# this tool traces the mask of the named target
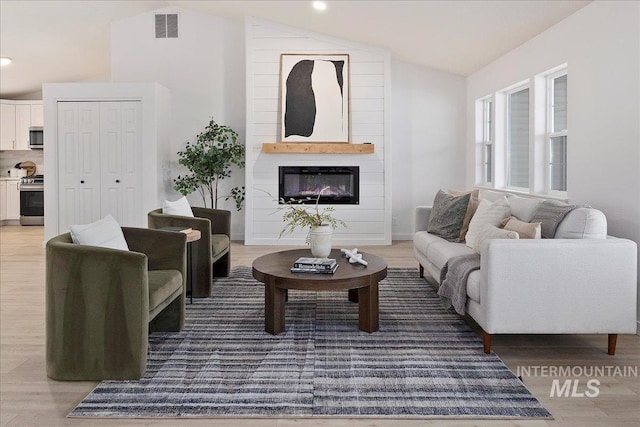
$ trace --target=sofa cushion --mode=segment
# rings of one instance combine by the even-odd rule
[[[518,233],[514,231],[506,230],[490,225],[485,225],[480,231],[477,236],[474,248],[473,248],[475,252],[481,255],[485,248],[486,243],[490,240],[495,239],[519,239]]]
[[[481,301],[480,296],[480,280],[481,274],[480,270],[475,270],[468,275],[467,282],[467,296],[478,303],[482,302]]]
[[[521,221],[514,216],[512,216],[502,221],[504,231],[505,230],[514,231],[518,233],[520,239],[537,239],[541,238],[541,223],[530,223]]]
[[[484,226],[491,225],[495,227],[499,226],[503,219],[510,216],[510,207],[506,197],[504,196],[494,202],[491,202],[485,199],[481,199],[477,210],[470,223],[466,238],[466,245],[471,248],[475,248],[476,240],[478,235]]]
[[[459,196],[455,196],[439,189],[434,201],[427,228],[428,232],[439,236],[448,241],[455,242],[459,241],[460,233],[470,197],[470,193]]]
[[[428,248],[431,244],[436,243],[447,242],[447,241],[439,237],[429,233],[425,231],[421,231],[414,233],[413,240],[414,244],[414,248],[420,252],[425,256],[427,255]]]
[[[456,256],[463,255],[474,254],[473,250],[468,247],[463,243],[456,243],[444,241],[439,242],[435,242],[428,246],[426,256],[437,268],[441,270],[449,259]]]
[[[542,222],[542,238],[554,238],[558,226],[567,214],[577,206],[573,205],[569,205],[560,201],[550,200],[543,200],[537,208],[530,222]]]
[[[509,197],[513,196],[509,193],[507,193],[496,191],[484,189],[479,190],[479,199],[482,200],[486,200],[492,202],[493,202],[502,198],[503,197]]]
[[[600,211],[596,209],[584,207],[579,207],[569,212],[560,223],[556,229],[555,238],[578,239],[588,238],[591,239],[607,239],[607,221],[605,215]]]
[[[73,243],[128,251],[129,249],[122,230],[117,221],[108,213],[104,218],[89,224],[79,225],[70,225],[70,233]]]
[[[182,292],[183,281],[182,274],[177,270],[148,270],[149,296],[149,312],[159,312],[175,298],[174,296],[178,291]]]
[[[508,198],[511,209],[511,214],[520,220],[524,222],[530,222],[538,207],[541,202],[541,200],[516,196],[512,196]]]

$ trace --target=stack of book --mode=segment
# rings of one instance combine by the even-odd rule
[[[333,274],[339,266],[336,259],[322,258],[301,257],[296,260],[291,268],[291,273],[308,273],[329,274]]]

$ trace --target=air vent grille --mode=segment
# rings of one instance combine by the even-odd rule
[[[178,38],[178,14],[155,14],[155,38]]]

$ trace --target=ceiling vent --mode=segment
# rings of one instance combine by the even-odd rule
[[[178,38],[178,14],[155,14],[155,38],[159,39],[162,38]]]

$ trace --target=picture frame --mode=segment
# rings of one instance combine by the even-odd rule
[[[282,53],[280,65],[280,142],[335,143],[350,143],[350,73],[349,54],[296,54]]]

